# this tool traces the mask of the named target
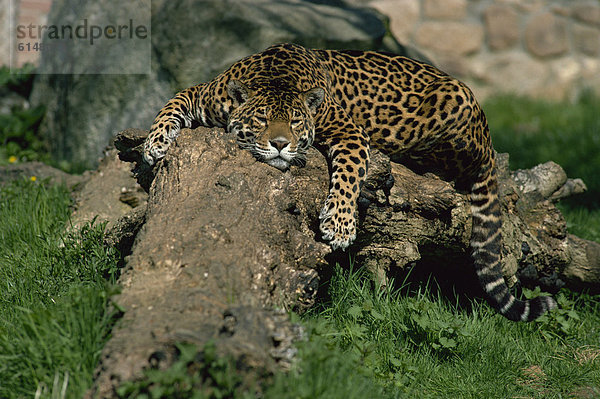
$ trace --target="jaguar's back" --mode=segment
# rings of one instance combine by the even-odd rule
[[[393,159],[420,170],[431,170],[457,183],[457,187],[469,193],[473,220],[473,231],[471,239],[471,250],[477,274],[490,303],[502,314],[511,320],[532,320],[557,305],[551,297],[543,297],[528,301],[518,301],[510,292],[504,281],[501,269],[501,218],[493,148],[485,115],[470,90],[461,82],[427,64],[397,55],[374,52],[317,50],[331,73],[331,93],[352,119],[365,129],[370,138],[370,145],[389,155]]]
[[[367,173],[370,147],[378,148],[395,160],[420,170],[431,170],[457,183],[457,187],[469,193],[473,220],[471,250],[476,272],[490,304],[510,320],[532,320],[557,304],[551,297],[540,297],[530,301],[518,301],[509,291],[501,272],[501,219],[493,149],[485,116],[470,90],[461,82],[427,64],[392,54],[356,51],[312,50],[293,44],[275,45],[241,60],[211,81],[181,91],[158,113],[145,146],[145,159],[151,163],[161,158],[181,127],[191,125],[193,119],[207,126],[223,126],[236,135],[240,145],[261,161],[283,170],[293,165],[303,166],[309,145],[314,144],[328,157],[330,169],[329,194],[320,215],[320,230],[333,248],[347,248],[355,238],[358,195]]]

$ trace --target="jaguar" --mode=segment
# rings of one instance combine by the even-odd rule
[[[529,300],[519,300],[510,291],[503,277],[501,267],[501,220],[494,152],[485,115],[470,89],[463,83],[429,64],[394,54],[372,51],[308,49],[296,44],[279,44],[240,60],[209,82],[199,84],[177,93],[157,114],[144,145],[144,160],[151,165],[161,159],[182,128],[197,124],[208,127],[222,127],[235,136],[240,147],[250,152],[258,160],[283,171],[305,165],[309,147],[314,146],[326,156],[329,165],[330,181],[328,195],[320,214],[320,230],[333,249],[346,249],[356,237],[358,196],[367,174],[371,147],[389,155],[390,159],[416,169],[434,171],[468,194],[472,216],[472,234],[470,240],[470,253],[477,276],[489,304],[509,320],[531,321],[557,305],[551,296],[542,296]]]

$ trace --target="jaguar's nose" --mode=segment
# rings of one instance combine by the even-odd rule
[[[275,138],[277,139],[269,140],[270,144],[280,152],[290,143],[289,140],[288,140],[284,138]]]

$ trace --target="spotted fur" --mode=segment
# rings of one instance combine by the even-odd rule
[[[470,193],[473,227],[471,250],[476,272],[489,302],[499,313],[512,320],[532,320],[555,306],[556,302],[551,297],[540,297],[530,301],[518,301],[510,292],[503,278],[500,265],[501,221],[493,150],[485,116],[469,89],[464,84],[431,66],[405,57],[380,52],[313,50],[290,44],[274,46],[243,59],[209,82],[197,85],[178,93],[157,115],[144,148],[144,159],[151,164],[162,157],[182,127],[189,127],[195,120],[202,125],[223,127],[236,135],[239,145],[250,152],[259,160],[282,170],[305,164],[307,150],[312,144],[326,155],[330,166],[329,194],[320,214],[320,230],[333,248],[346,248],[355,240],[357,202],[361,187],[366,177],[371,145],[389,155],[391,159],[419,169],[434,170]]]

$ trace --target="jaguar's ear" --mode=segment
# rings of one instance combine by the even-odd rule
[[[227,92],[230,97],[234,103],[234,107],[238,107],[244,103],[250,98],[251,94],[250,90],[241,82],[237,80],[233,79],[228,82],[227,87]]]
[[[317,109],[324,99],[325,95],[325,91],[320,87],[316,87],[308,90],[302,93],[303,98],[305,103],[309,110],[313,115],[316,114]]]

